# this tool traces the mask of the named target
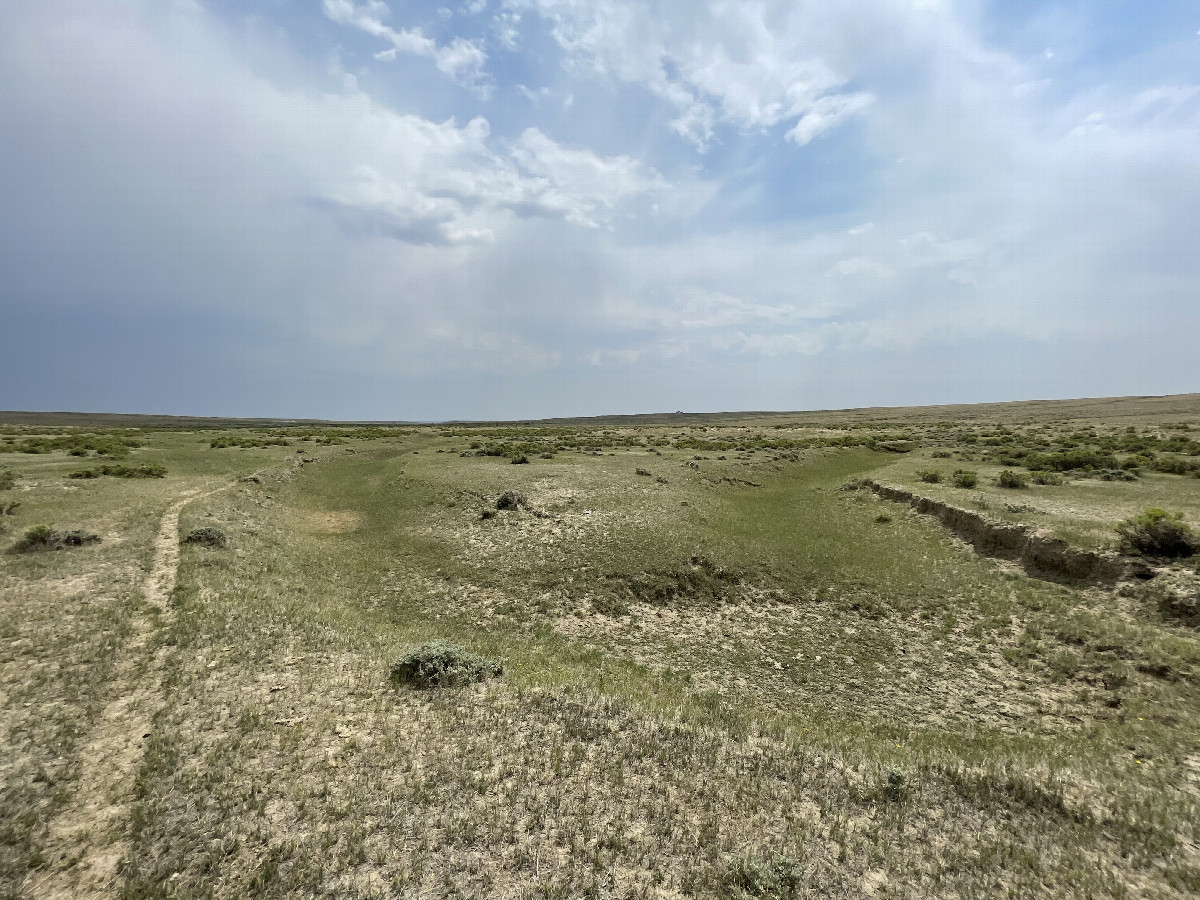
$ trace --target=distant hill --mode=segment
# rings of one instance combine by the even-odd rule
[[[1175,395],[1016,401],[993,403],[798,411],[683,412],[510,420],[453,420],[429,423],[406,421],[347,421],[316,419],[234,418],[110,413],[0,411],[0,423],[12,425],[92,427],[227,428],[413,426],[418,424],[469,427],[529,426],[626,427],[649,425],[681,426],[737,423],[744,424],[848,424],[872,422],[922,422],[987,420],[1016,422],[1027,421],[1104,419],[1110,423],[1114,420],[1200,416],[1200,392]]]

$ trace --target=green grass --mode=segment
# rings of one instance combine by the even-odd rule
[[[156,625],[148,652],[161,660],[158,711],[129,787],[128,828],[117,890],[121,897],[420,896],[861,896],[865,885],[888,896],[1190,897],[1200,886],[1200,870],[1186,848],[1199,820],[1192,778],[1198,750],[1200,639],[1133,593],[1078,590],[1026,579],[954,543],[938,525],[843,483],[864,475],[895,482],[930,465],[927,447],[902,456],[854,446],[766,447],[767,440],[816,432],[729,424],[681,434],[674,426],[507,430],[486,438],[530,445],[554,437],[555,456],[514,467],[506,456],[463,456],[473,429],[414,429],[291,446],[210,447],[215,433],[145,432],[127,462],[161,461],[166,479],[70,481],[66,452],[10,456],[24,500],[13,532],[33,521],[102,532],[104,543],[66,553],[4,558],[4,577],[25,616],[10,620],[2,651],[6,715],[20,723],[10,738],[0,861],[15,898],[68,863],[46,858],[47,825],[70,796],[80,748],[112,690],[114,660],[138,621],[159,621],[138,599],[160,515],[183,491],[233,486],[185,506],[179,533],[214,527],[230,538],[226,551],[183,545],[171,614]],[[395,689],[388,674],[409,649],[442,640],[503,664],[502,679],[420,691]],[[1025,493],[1128,489],[1130,484],[1034,486]],[[519,491],[528,502],[481,519],[505,491]],[[944,483],[923,488],[986,498]],[[984,485],[995,473],[973,461]]]

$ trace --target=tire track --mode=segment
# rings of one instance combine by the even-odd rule
[[[153,565],[143,587],[144,598],[156,613],[135,618],[133,635],[116,669],[109,700],[79,754],[81,772],[71,799],[50,823],[44,852],[52,868],[32,885],[31,896],[48,900],[90,900],[114,895],[120,861],[128,850],[127,819],[133,796],[133,784],[154,717],[163,705],[161,682],[168,649],[150,653],[150,640],[158,629],[169,626],[174,616],[170,603],[176,582],[180,548],[179,520],[182,509],[190,501],[226,490],[229,485],[208,492],[188,491],[165,511],[156,539]]]

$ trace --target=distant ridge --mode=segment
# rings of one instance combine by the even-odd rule
[[[0,411],[0,424],[34,426],[202,428],[347,427],[412,427],[421,425],[451,427],[562,427],[581,426],[696,425],[734,422],[772,424],[785,420],[799,425],[905,421],[915,422],[950,421],[1001,417],[1012,421],[1103,418],[1107,420],[1153,416],[1200,416],[1200,393],[1089,398],[1053,400],[1024,400],[987,403],[797,411],[686,412],[608,415],[510,420],[450,420],[431,422],[396,420],[351,420],[205,417],[148,414],[16,411]]]

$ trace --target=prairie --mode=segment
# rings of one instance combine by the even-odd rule
[[[237,897],[1193,897],[1200,891],[1200,628],[1197,559],[1131,555],[1115,526],[1155,507],[1200,530],[1200,395],[886,410],[627,417],[512,423],[355,425],[0,414],[0,547],[0,897],[232,898]],[[1128,564],[1111,583],[1031,576],[1018,564],[977,552],[932,518],[862,487],[868,478]],[[501,667],[498,677],[427,689],[395,682],[390,670],[407,653],[431,641],[451,642]],[[36,526],[99,539],[17,553],[21,538]],[[1000,487],[1004,471],[1026,485]]]

